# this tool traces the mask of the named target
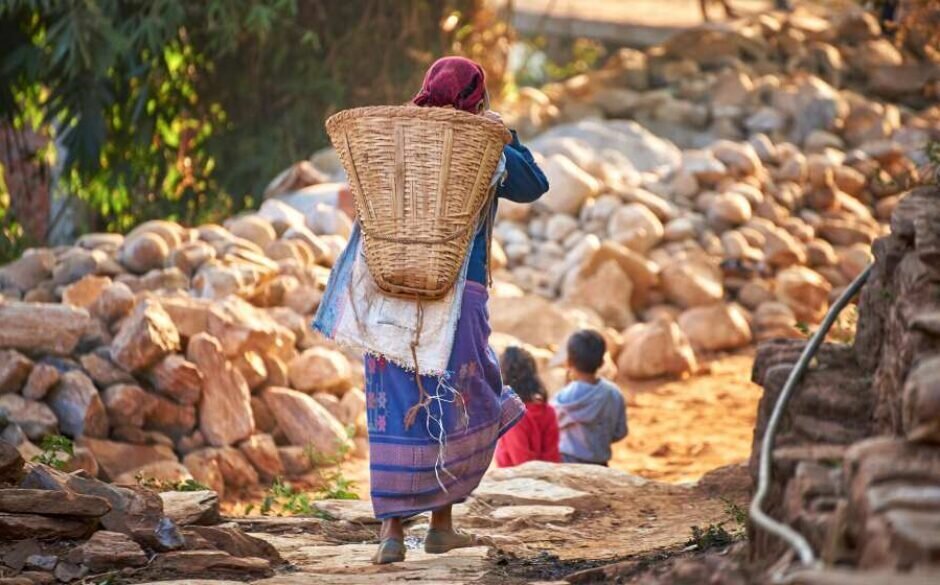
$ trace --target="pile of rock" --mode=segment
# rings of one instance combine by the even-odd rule
[[[535,138],[528,142],[552,184],[549,193],[533,207],[502,202],[495,233],[504,253],[501,278],[534,295],[594,313],[623,350],[614,357],[622,373],[637,378],[696,371],[696,353],[735,349],[764,339],[802,336],[797,325],[817,323],[841,290],[871,262],[870,244],[887,230],[885,224],[905,188],[927,177],[925,145],[939,138],[940,110],[930,98],[939,86],[940,66],[887,41],[871,14],[848,11],[827,20],[804,13],[764,15],[724,25],[711,25],[689,30],[646,52],[623,48],[603,68],[539,90],[525,89],[510,120]],[[514,302],[512,310],[527,311],[528,302]],[[542,317],[541,309],[532,309],[530,318]],[[559,341],[543,338],[540,345]]]
[[[137,476],[172,481],[193,478],[221,493],[281,476],[299,476],[351,450],[351,429],[360,441],[365,434],[365,402],[359,366],[313,333],[308,324],[318,305],[333,260],[346,242],[349,219],[329,205],[314,205],[307,215],[280,201],[269,200],[255,213],[235,218],[223,225],[204,225],[192,230],[164,220],[144,223],[127,235],[89,233],[71,247],[29,250],[21,259],[0,268],[0,437],[18,446],[28,459],[36,453],[35,441],[57,432],[76,440],[78,448],[72,464],[106,480],[132,484]]]
[[[237,525],[221,522],[218,495],[209,491],[159,493],[137,486],[116,486],[92,478],[83,471],[67,474],[45,466],[25,464],[16,448],[0,440],[0,575],[5,583],[46,583],[69,582],[100,574],[121,572],[126,575],[144,571],[150,575],[189,577],[216,577],[220,575],[268,577],[282,561],[279,554],[269,543],[246,534]]]
[[[803,336],[801,325],[819,322],[831,302],[871,261],[870,249],[905,189],[930,175],[925,147],[939,138],[940,110],[935,104],[940,84],[940,65],[908,47],[896,48],[882,33],[877,18],[861,10],[848,10],[822,17],[799,10],[790,14],[775,13],[688,30],[645,52],[622,48],[599,70],[538,89],[524,88],[504,116],[524,136],[552,185],[548,194],[531,207],[502,200],[496,231],[497,286],[490,306],[498,345],[521,342],[549,350],[543,364],[576,325],[605,327],[612,350],[611,372],[641,378],[696,372],[701,353],[736,349],[764,339]],[[320,172],[338,181],[343,175],[336,156],[324,151],[310,161]]]

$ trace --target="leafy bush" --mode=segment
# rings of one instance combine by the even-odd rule
[[[405,101],[416,89],[430,60],[452,49],[454,31],[471,19],[483,0],[351,0],[333,3],[289,0],[204,1],[174,0],[5,0],[0,3],[0,129],[46,130],[56,146],[59,187],[89,213],[84,229],[124,231],[141,220],[160,217],[191,224],[214,219],[257,204],[264,184],[283,168],[326,144],[323,120],[339,107]],[[442,30],[441,21],[453,13],[459,16],[451,32]],[[13,199],[29,197],[29,193],[11,193]]]
[[[41,453],[33,457],[32,461],[58,469],[63,469],[74,454],[74,443],[68,438],[61,435],[47,435],[43,439],[40,445]]]

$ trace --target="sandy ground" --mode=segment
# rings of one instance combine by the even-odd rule
[[[730,464],[744,462],[750,455],[752,436],[761,389],[749,381],[754,354],[748,353],[717,357],[706,363],[709,373],[683,380],[642,382],[620,381],[621,387],[628,399],[628,421],[630,434],[626,440],[615,445],[612,466],[651,479],[670,482],[694,481],[710,470]]]
[[[749,351],[732,355],[717,356],[705,363],[706,373],[682,380],[618,381],[628,401],[628,421],[630,433],[627,439],[615,445],[611,467],[647,478],[669,483],[694,482],[707,472],[730,464],[746,462],[750,453],[752,436],[761,389],[749,381],[754,354]],[[364,458],[349,459],[342,467],[343,476],[355,482],[355,491],[364,499],[368,498],[369,484],[368,462]],[[237,515],[244,513],[246,506],[253,504],[255,514],[264,495],[263,490],[257,489],[230,500],[224,505],[226,512]],[[294,482],[297,487],[315,489],[315,474],[306,482]]]

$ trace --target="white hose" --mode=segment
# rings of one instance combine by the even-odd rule
[[[793,392],[810,362],[818,350],[839,314],[859,291],[869,277],[873,266],[869,265],[844,291],[830,308],[819,328],[810,339],[792,370],[778,397],[766,429],[760,452],[758,487],[750,505],[749,514],[755,525],[784,540],[798,555],[801,564],[808,567],[816,566],[818,561],[810,544],[801,534],[786,524],[778,522],[766,514],[762,508],[769,491],[772,474],[773,449],[777,428]]]

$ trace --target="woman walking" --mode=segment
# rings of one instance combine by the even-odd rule
[[[548,190],[548,183],[532,156],[512,132],[512,140],[503,150],[504,168],[496,182],[496,197],[482,215],[467,258],[452,347],[444,376],[419,376],[382,355],[381,348],[365,355],[367,408],[370,452],[371,497],[376,517],[382,520],[381,541],[373,560],[377,565],[405,560],[403,519],[430,510],[432,514],[424,549],[430,553],[443,553],[453,549],[481,544],[475,536],[453,528],[452,505],[463,500],[476,488],[491,461],[498,439],[522,417],[525,407],[511,390],[503,388],[498,361],[489,344],[490,330],[486,305],[491,228],[500,197],[523,203],[533,202]],[[483,68],[469,59],[450,57],[435,62],[427,72],[421,90],[413,99],[414,106],[451,108],[501,121],[490,111]],[[343,301],[331,289],[338,288],[342,276],[332,275],[314,326],[329,337],[334,330],[330,320],[338,311],[332,306]],[[344,256],[357,245],[355,233]],[[401,317],[390,313],[377,319],[394,320]],[[333,273],[341,270],[342,257]]]

